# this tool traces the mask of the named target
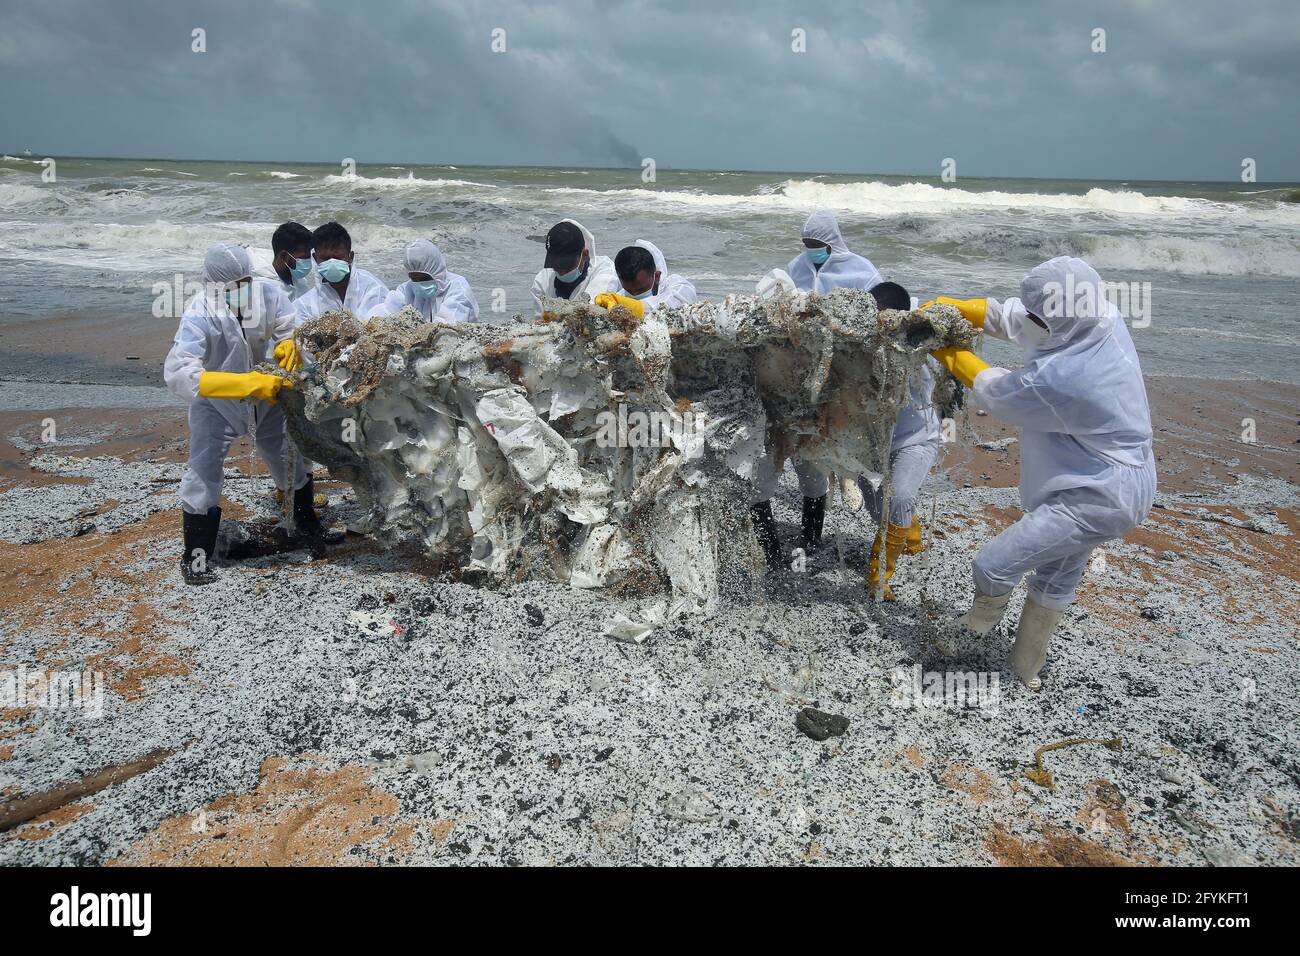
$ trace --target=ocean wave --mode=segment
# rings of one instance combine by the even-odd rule
[[[278,179],[286,179],[301,178],[301,174],[286,171],[272,170],[267,171],[262,171],[258,174]]]
[[[333,185],[343,185],[360,189],[393,189],[467,187],[486,189],[498,189],[495,185],[455,179],[418,179],[411,173],[406,177],[366,177],[358,175],[348,176],[337,174],[331,174],[324,177],[324,182]]]
[[[1099,270],[1154,271],[1198,275],[1300,277],[1300,250],[1295,243],[1278,240],[1246,238],[1236,239],[1198,239],[1179,237],[1145,235],[1141,236],[1097,236],[1085,238],[1079,255]]]
[[[267,247],[278,223],[242,221],[182,223],[159,220],[135,224],[82,222],[54,219],[25,225],[22,230],[12,229],[10,223],[0,223],[0,254],[10,255],[25,261],[79,267],[101,268],[127,272],[155,272],[161,269],[197,269],[207,248],[218,241],[236,241],[250,246]],[[428,229],[390,226],[376,223],[355,223],[349,226],[357,251],[373,272],[400,266],[400,252],[411,239],[428,237]]]
[[[645,210],[675,206],[752,214],[766,212],[805,212],[824,207],[844,213],[882,218],[1022,210],[1049,214],[1093,214],[1132,219],[1172,219],[1243,224],[1273,224],[1300,227],[1300,210],[1285,202],[1232,204],[1197,198],[1150,196],[1134,191],[1093,188],[1082,194],[1019,193],[941,188],[918,182],[893,185],[879,182],[827,183],[810,180],[788,180],[748,194],[707,193],[702,191],[643,188],[594,189],[570,186],[543,187],[542,192],[569,197],[588,197],[594,204],[628,203]]]
[[[942,253],[951,246],[964,258],[1042,260],[1063,254],[1084,258],[1099,270],[1151,271],[1195,275],[1244,275],[1300,277],[1300,238],[1271,236],[1178,236],[1153,233],[1101,234],[1086,230],[1058,232],[1050,228],[1018,229],[1012,226],[988,227],[961,218],[907,217],[899,223],[903,233],[915,234],[922,244],[936,244]]]
[[[1139,217],[1168,217],[1230,219],[1241,221],[1268,220],[1300,226],[1300,211],[1289,209],[1279,204],[1274,207],[1225,203],[1204,199],[1173,196],[1151,196],[1135,191],[1094,187],[1082,195],[1065,193],[1017,193],[998,191],[975,191],[916,182],[892,185],[875,181],[845,184],[790,180],[782,184],[781,191],[786,197],[808,206],[824,206],[885,216],[920,211],[936,212],[976,208],[1042,210],[1106,214]]]
[[[199,178],[197,174],[183,171],[161,168],[145,167],[136,171],[141,173],[158,174],[169,176],[178,176],[190,178]]]

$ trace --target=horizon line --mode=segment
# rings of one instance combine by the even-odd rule
[[[38,163],[41,159],[68,160],[95,160],[129,162],[215,163],[238,165],[287,165],[333,167],[342,163],[318,160],[185,158],[158,156],[109,156],[58,154],[23,156],[22,150],[15,152],[3,151],[3,156]],[[561,164],[443,163],[422,162],[414,164],[377,160],[357,163],[357,168],[381,166],[406,169],[418,167],[472,169],[567,170],[638,170],[638,166]],[[912,172],[858,171],[823,171],[784,169],[730,169],[703,167],[678,167],[658,165],[656,170],[686,173],[730,173],[756,175],[851,176],[915,177],[921,179],[942,179],[942,175]],[[1236,179],[1154,179],[1138,177],[1119,178],[1088,178],[1053,176],[1005,176],[965,174],[957,177],[952,186],[963,179],[990,180],[1096,183],[1225,184],[1239,184]],[[1242,186],[1270,186],[1277,187],[1300,186],[1300,180],[1241,182]]]

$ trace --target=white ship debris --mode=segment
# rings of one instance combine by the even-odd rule
[[[952,306],[879,313],[869,292],[838,289],[825,297],[804,292],[767,299],[739,296],[636,316],[620,305],[608,310],[589,303],[548,299],[542,319],[506,325],[425,323],[411,309],[365,323],[339,310],[302,325],[297,340],[314,359],[298,375],[297,389],[281,391],[293,436],[302,452],[351,484],[367,514],[361,529],[389,546],[409,546],[499,582],[538,577],[659,600],[646,623],[620,622],[620,635],[636,639],[657,622],[686,611],[713,612],[730,580],[744,581],[761,560],[747,513],[757,469],[769,453],[778,467],[795,454],[836,475],[886,475],[889,439],[910,375],[935,347],[969,347],[974,331]]]

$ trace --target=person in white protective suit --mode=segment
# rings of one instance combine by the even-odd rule
[[[1025,516],[980,549],[973,562],[974,603],[960,622],[978,634],[988,634],[998,623],[1017,583],[1029,572],[1028,594],[1010,657],[1011,668],[1028,687],[1038,689],[1049,641],[1065,608],[1071,604],[1093,549],[1137,527],[1150,512],[1157,483],[1149,408],[1140,363],[1123,316],[1107,299],[1101,278],[1084,260],[1059,256],[1034,268],[1022,281],[1020,299],[937,300],[951,303],[984,332],[1014,342],[1025,351],[1025,365],[1015,370],[989,367],[970,353],[946,348],[935,353],[990,413],[1020,427],[1021,469],[1020,493]]]
[[[417,239],[408,244],[405,250],[405,264],[409,279],[387,294],[385,308],[390,315],[410,305],[422,314],[426,321],[436,321],[450,324],[476,321],[479,313],[478,305],[468,282],[464,277],[447,270],[443,255],[435,243],[426,239]]]
[[[388,290],[384,284],[368,271],[355,266],[350,234],[341,224],[331,221],[317,228],[312,235],[313,253],[318,279],[315,286],[295,302],[299,323],[316,318],[332,310],[345,309],[359,321],[366,322],[375,315],[385,315]]]
[[[648,240],[639,239],[632,245],[621,250],[613,261],[623,294],[642,302],[647,312],[657,308],[673,308],[696,302],[697,296],[694,284],[681,275],[669,272],[662,251]]]
[[[594,237],[584,226],[574,220],[564,219],[550,229],[546,237],[546,252],[543,268],[536,274],[532,287],[538,316],[542,315],[542,301],[548,297],[573,299],[585,292],[593,301],[602,293],[620,294],[622,290],[613,263],[608,256],[596,256]]]
[[[900,409],[891,437],[889,456],[891,485],[888,521],[882,521],[884,486],[874,486],[864,477],[858,477],[858,486],[878,527],[871,554],[867,583],[870,597],[880,590],[885,601],[895,600],[889,582],[901,554],[919,554],[923,549],[922,526],[915,512],[921,486],[936,460],[942,443],[939,417],[933,403],[934,373],[941,370],[933,357],[927,357],[926,362],[909,376],[907,401]],[[881,282],[870,290],[880,309],[910,310],[915,304],[906,289],[894,282]]]
[[[225,457],[233,440],[252,431],[277,489],[288,489],[285,459],[287,436],[283,410],[274,403],[286,379],[252,370],[256,364],[275,362],[288,369],[300,366],[292,338],[295,310],[275,282],[251,277],[252,269],[247,250],[233,243],[220,243],[209,248],[202,267],[205,289],[188,302],[163,368],[167,389],[188,402],[189,462],[179,487],[183,516],[184,553],[180,564],[186,583],[210,582],[221,513],[220,504]],[[305,532],[320,528],[312,505],[310,472],[294,469],[295,514]]]
[[[756,291],[761,297],[773,294],[789,279],[796,289],[825,294],[836,288],[870,289],[883,281],[880,273],[869,260],[850,251],[842,236],[835,213],[823,208],[812,213],[802,227],[801,236],[805,250],[788,263],[784,274],[775,270],[759,282]],[[802,497],[801,546],[809,554],[820,546],[829,484],[828,476],[811,464],[796,457],[794,466]],[[751,516],[770,569],[783,565],[784,559],[771,510],[771,499],[779,479],[773,450],[769,449],[767,455],[758,465],[758,492],[751,506]]]
[[[249,252],[255,277],[278,281],[281,289],[291,301],[296,301],[313,288],[312,273],[312,233],[306,227],[296,222],[291,221],[282,224],[272,233],[271,250],[250,247]]]
[[[797,288],[825,294],[836,288],[855,288],[868,290],[881,283],[882,277],[877,269],[869,260],[850,251],[842,236],[835,214],[831,210],[821,209],[811,214],[802,226],[801,235],[806,251],[792,259],[785,269]]]

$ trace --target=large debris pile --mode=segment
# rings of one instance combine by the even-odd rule
[[[390,545],[409,545],[494,579],[542,576],[577,586],[665,596],[660,616],[714,608],[730,572],[755,567],[760,560],[747,512],[765,454],[777,467],[796,454],[837,475],[886,474],[889,437],[911,373],[934,347],[969,345],[973,330],[951,306],[879,313],[868,292],[840,289],[827,296],[799,293],[765,300],[747,296],[653,312],[641,320],[619,305],[608,311],[587,302],[548,300],[542,320],[504,325],[426,323],[411,309],[363,324],[346,312],[332,312],[298,329],[299,346],[315,358],[299,374],[298,388],[281,392],[294,438],[305,454],[353,485],[368,515],[363,530]]]

